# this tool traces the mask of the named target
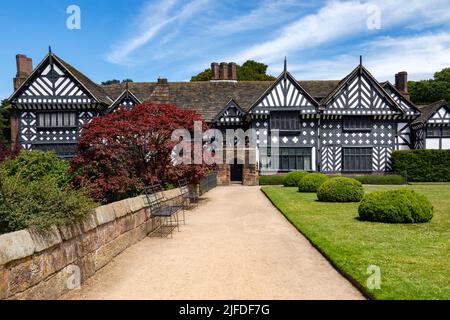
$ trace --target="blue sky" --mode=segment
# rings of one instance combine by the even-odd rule
[[[212,61],[233,61],[241,63],[249,58],[268,63],[270,73],[277,75],[282,69],[284,56],[288,56],[288,70],[299,79],[340,79],[352,70],[359,61],[359,55],[364,55],[364,65],[380,80],[392,80],[395,72],[407,70],[411,79],[429,79],[434,72],[450,65],[450,1],[446,0],[301,1],[289,0],[268,1],[210,0],[70,0],[26,0],[20,1],[2,0],[0,6],[0,23],[2,48],[0,52],[0,98],[8,97],[12,92],[12,79],[16,73],[15,54],[22,53],[32,57],[35,65],[44,57],[50,44],[55,53],[97,82],[114,78],[121,79],[130,78],[136,81],[154,81],[161,75],[172,81],[183,81],[208,67]],[[66,27],[67,9],[71,5],[77,5],[81,10],[81,30],[70,30]]]

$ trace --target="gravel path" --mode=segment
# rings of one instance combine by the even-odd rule
[[[187,224],[181,227],[181,232],[175,232],[173,239],[147,238],[126,250],[84,284],[83,288],[66,296],[65,299],[363,299],[362,295],[326,261],[323,257],[272,205],[257,187],[230,186],[216,188],[205,195],[200,207],[187,212]]]

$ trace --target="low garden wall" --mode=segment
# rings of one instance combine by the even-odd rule
[[[149,209],[146,207],[144,195],[99,207],[81,222],[67,227],[54,227],[45,233],[27,229],[11,233],[0,235],[0,299],[56,299],[68,292],[77,288],[90,277],[107,264],[116,256],[129,247],[146,237],[158,225],[152,225]],[[167,191],[165,196],[171,201],[179,201],[179,189]]]

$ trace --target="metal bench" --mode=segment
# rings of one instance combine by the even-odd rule
[[[160,237],[171,235],[169,236],[173,237],[173,231],[176,227],[179,231],[178,213],[183,209],[183,205],[169,205],[166,198],[165,198],[163,190],[159,184],[157,184],[144,188],[147,204],[150,210],[152,222],[153,226],[155,219],[159,219],[160,223],[159,227],[152,231],[152,233],[159,230]]]
[[[188,186],[187,179],[183,179],[178,182],[180,190],[181,195],[183,200],[183,204],[185,209],[189,208],[189,207],[191,203],[195,203],[196,208],[197,207],[199,202],[199,194],[196,192],[190,190]]]

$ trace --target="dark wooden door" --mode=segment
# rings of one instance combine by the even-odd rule
[[[233,182],[242,182],[243,178],[243,165],[241,164],[234,164],[230,165],[230,180]]]

